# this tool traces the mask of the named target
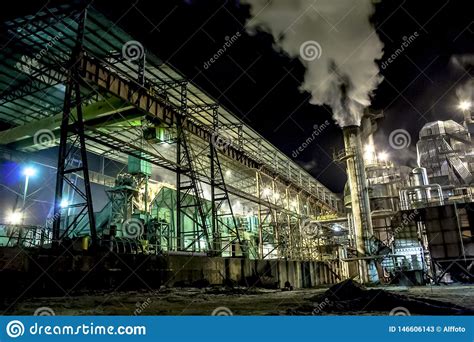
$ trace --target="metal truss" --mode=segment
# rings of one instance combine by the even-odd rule
[[[93,244],[97,243],[97,236],[91,191],[83,120],[81,96],[81,87],[79,83],[80,74],[78,66],[82,55],[82,46],[86,16],[86,11],[84,11],[78,22],[76,47],[71,55],[68,82],[66,86],[58,156],[58,163],[54,207],[53,240],[54,245],[59,245],[64,237],[72,234],[71,230],[75,228],[80,220],[88,219],[88,224]],[[61,219],[63,209],[68,209],[72,207],[79,211],[70,222],[64,221],[63,227],[61,227],[62,220]],[[76,193],[84,202],[73,204],[62,202],[67,198],[66,194]],[[82,172],[84,184],[84,190],[80,189],[75,182],[70,179],[78,172]],[[75,167],[71,167],[70,162],[73,158],[76,151],[80,157],[80,165]],[[72,110],[75,106],[76,111],[76,115],[72,115]],[[72,139],[68,142],[70,133]]]
[[[41,13],[29,20],[18,19],[8,24],[12,46],[1,52],[10,62],[10,71],[4,71],[13,82],[17,72],[26,76],[11,84],[0,84],[4,91],[0,97],[0,120],[8,121],[15,127],[20,122],[28,123],[58,114],[58,104],[63,103],[54,212],[55,216],[53,240],[57,243],[64,237],[72,236],[80,221],[87,221],[93,241],[98,239],[92,203],[86,146],[92,151],[111,150],[123,161],[132,156],[176,173],[177,198],[173,210],[177,216],[176,227],[169,227],[164,231],[176,231],[176,251],[195,251],[195,245],[205,242],[208,253],[215,255],[233,255],[248,254],[242,228],[231,202],[231,198],[240,198],[258,205],[259,226],[258,257],[274,256],[274,250],[263,249],[267,245],[273,245],[279,258],[302,258],[303,254],[296,251],[304,245],[300,240],[300,222],[303,217],[325,211],[337,212],[337,203],[335,196],[237,118],[170,67],[156,62],[156,58],[144,50],[137,60],[129,60],[120,54],[123,44],[133,39],[117,28],[109,29],[105,18],[93,10],[86,20],[85,12],[63,8],[54,12],[54,20],[49,13]],[[82,105],[93,102],[94,98],[112,97],[125,103],[152,125],[163,125],[177,134],[172,143],[175,154],[161,153],[156,146],[136,143],[143,140],[143,133],[108,129],[106,116],[84,121]],[[281,198],[268,198],[255,190],[254,171],[258,171],[257,179],[272,179],[273,188],[282,194]],[[83,202],[75,203],[71,222],[62,219],[65,209],[60,207],[66,194],[75,193]],[[24,56],[34,57],[56,35],[63,39],[36,63],[28,63]],[[48,88],[65,84],[64,100],[55,94],[42,95]],[[182,224],[185,217],[195,224],[195,231],[186,233],[186,243]],[[232,167],[242,180],[229,181],[224,173]],[[210,186],[210,201],[205,200],[203,187]],[[22,111],[21,118],[15,118],[16,106]],[[77,182],[72,177],[78,172],[83,181]],[[70,161],[78,158],[79,164],[72,166]],[[216,138],[223,138],[224,146],[216,142]],[[291,207],[294,200],[297,206]]]

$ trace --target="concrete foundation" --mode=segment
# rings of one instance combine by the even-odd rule
[[[172,287],[191,286],[200,287],[212,285],[237,285],[251,287],[282,288],[288,280],[294,288],[306,288],[322,285],[329,285],[339,281],[341,277],[336,264],[327,262],[280,260],[254,260],[239,258],[226,258],[184,255],[162,256],[134,254],[120,254],[104,253],[76,255],[65,253],[59,256],[33,250],[29,254],[14,248],[0,248],[0,276],[9,282],[1,282],[0,290],[14,297],[17,293],[26,291],[35,295],[55,295],[94,290],[110,290],[123,291],[145,289],[158,289],[162,286]]]
[[[285,282],[289,281],[294,288],[307,288],[319,285],[327,285],[332,284],[338,281],[335,274],[329,270],[329,266],[323,262],[305,261],[277,260],[257,260],[230,258],[218,258],[175,256],[167,257],[169,268],[169,276],[162,280],[170,286],[183,285],[191,285],[195,282],[198,281],[212,285],[220,285],[230,283],[238,285],[276,288],[280,288],[284,287]]]

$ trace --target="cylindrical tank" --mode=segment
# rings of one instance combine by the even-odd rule
[[[429,183],[426,168],[422,167],[417,167],[412,170],[410,174],[410,182],[411,186],[419,186],[428,185]]]

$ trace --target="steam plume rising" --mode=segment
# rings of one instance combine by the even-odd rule
[[[247,23],[247,29],[251,32],[260,29],[272,34],[278,48],[292,57],[298,57],[307,68],[301,89],[310,93],[312,97],[310,103],[318,105],[326,104],[332,107],[334,120],[342,127],[352,125],[360,125],[361,116],[364,108],[370,106],[372,93],[382,80],[375,59],[381,59],[383,46],[369,20],[375,9],[371,0],[242,0],[243,3],[249,4],[252,17]]]

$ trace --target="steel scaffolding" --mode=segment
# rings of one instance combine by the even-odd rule
[[[337,214],[343,209],[340,200],[293,161],[181,74],[147,50],[138,42],[93,8],[84,8],[67,5],[2,23],[1,37],[4,47],[0,64],[0,121],[4,127],[0,134],[0,144],[14,150],[30,152],[59,146],[57,182],[55,196],[53,240],[58,244],[66,236],[73,236],[75,227],[84,226],[76,221],[85,221],[94,243],[102,233],[95,221],[90,185],[102,176],[88,166],[88,155],[101,155],[125,164],[129,156],[153,165],[158,170],[174,174],[177,197],[175,205],[176,227],[171,236],[176,236],[177,251],[189,251],[204,238],[208,254],[217,255],[230,248],[232,256],[248,254],[252,244],[257,244],[258,258],[275,257],[298,259],[318,259],[320,245],[313,250],[301,228],[302,221],[324,214]],[[258,218],[258,240],[244,243],[243,230],[237,217],[244,215],[232,201],[237,199],[250,204]],[[182,222],[184,216],[191,217],[198,228],[192,244],[184,244]],[[61,206],[65,193],[74,192],[83,202]],[[138,55],[129,57],[125,48],[133,43]],[[203,187],[210,188],[210,206],[206,203]],[[81,186],[70,180],[70,176],[80,174]],[[73,210],[72,221],[64,219],[66,210]],[[81,160],[76,167],[67,166],[73,158]],[[46,133],[49,138],[46,144],[39,133]],[[197,215],[188,215],[190,207]]]

